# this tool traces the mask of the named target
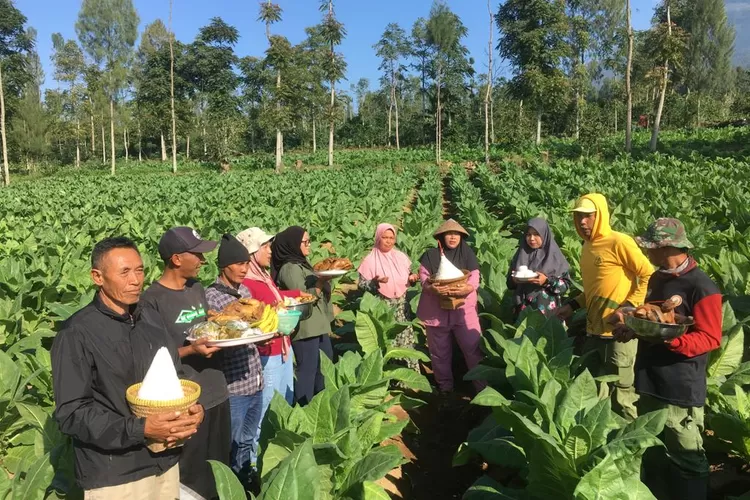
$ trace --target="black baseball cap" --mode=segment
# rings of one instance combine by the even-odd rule
[[[161,257],[165,262],[170,260],[173,255],[187,252],[198,253],[206,253],[215,249],[218,243],[216,241],[204,240],[197,231],[189,227],[181,226],[169,229],[162,237],[159,243],[158,250]]]

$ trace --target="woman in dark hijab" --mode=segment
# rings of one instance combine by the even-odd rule
[[[277,234],[272,244],[272,271],[274,279],[277,279],[278,274],[284,264],[291,263],[295,263],[312,270],[312,267],[308,261],[306,256],[310,254],[309,235],[305,229],[299,226],[292,226]]]
[[[468,368],[472,369],[481,361],[482,355],[480,350],[481,330],[477,308],[477,291],[480,280],[479,266],[475,253],[464,240],[469,236],[467,231],[453,219],[449,219],[440,226],[433,235],[440,245],[426,251],[420,259],[419,275],[423,288],[417,311],[417,315],[425,324],[433,372],[440,391],[446,393],[453,391],[452,356],[452,343],[454,338],[462,351]],[[466,289],[461,294],[464,301],[458,308],[451,310],[441,308],[440,297],[445,291],[432,283],[431,278],[436,275],[440,266],[442,254],[456,267],[469,272]],[[486,385],[483,381],[473,381],[478,392]]]
[[[516,315],[528,308],[540,311],[546,316],[552,315],[560,305],[562,295],[570,288],[569,264],[558,246],[546,220],[539,218],[533,218],[528,221],[526,230],[519,243],[519,248],[512,260],[507,279],[508,287],[514,291],[514,311]],[[514,275],[522,265],[534,272],[538,275],[528,281],[522,281]]]
[[[310,253],[311,246],[310,235],[303,227],[293,226],[277,234],[271,246],[272,256],[272,271],[274,280],[282,290],[300,290],[316,296],[319,300],[315,303],[309,316],[301,321],[291,341],[296,363],[295,401],[302,405],[308,404],[313,396],[325,388],[325,381],[320,368],[320,352],[325,353],[331,360],[333,355],[330,337],[333,314],[331,300],[331,289],[328,280],[316,276],[311,265],[307,259]]]

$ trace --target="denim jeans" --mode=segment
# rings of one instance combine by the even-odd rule
[[[257,451],[257,444],[260,437],[260,430],[262,422],[274,396],[275,392],[279,392],[289,405],[293,405],[294,399],[294,361],[293,354],[290,352],[285,362],[282,355],[266,356],[260,356],[263,372],[264,387],[262,395],[262,408],[255,439],[255,448]]]
[[[255,465],[257,450],[257,439],[256,435],[260,419],[263,399],[262,392],[259,391],[252,395],[233,396],[229,397],[231,412],[232,444],[231,467],[238,474],[249,467]]]

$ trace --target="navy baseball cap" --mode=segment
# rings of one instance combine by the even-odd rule
[[[162,237],[159,243],[158,250],[161,257],[164,261],[169,261],[173,255],[187,252],[196,253],[206,253],[215,249],[218,243],[216,241],[204,240],[196,230],[189,227],[181,226],[169,229]]]

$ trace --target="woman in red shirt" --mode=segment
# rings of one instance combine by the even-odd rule
[[[273,281],[268,271],[271,263],[271,246],[274,236],[267,234],[259,228],[253,227],[241,232],[237,237],[250,252],[250,268],[243,283],[250,291],[252,297],[267,304],[274,305],[282,301],[284,297],[299,297],[302,293],[298,290],[279,290]],[[289,404],[293,405],[294,393],[294,381],[293,358],[290,336],[279,336],[262,345],[257,345],[263,369],[263,376],[265,385],[263,391],[263,404],[261,414],[262,420],[275,392],[279,392]]]

